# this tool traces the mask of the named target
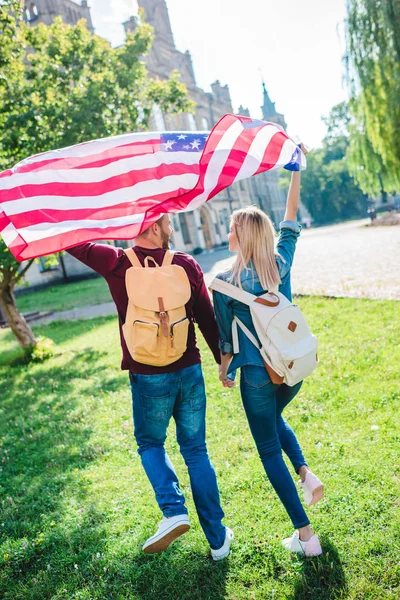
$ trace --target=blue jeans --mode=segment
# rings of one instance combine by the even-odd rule
[[[308,525],[309,521],[301,503],[295,485],[282,456],[282,448],[291,461],[296,472],[302,465],[306,465],[301,449],[294,433],[281,414],[286,405],[293,399],[301,387],[301,383],[291,387],[284,384],[276,385],[272,383],[264,367],[246,365],[241,368],[241,375],[240,386],[243,404],[262,464],[271,483],[284,506],[296,529]]]
[[[176,433],[181,452],[188,468],[193,496],[200,523],[211,548],[218,549],[224,544],[226,532],[222,522],[224,514],[220,505],[219,492],[215,472],[207,451],[205,439],[206,394],[201,366],[197,364],[175,372],[157,375],[144,375],[130,374],[133,406],[134,431],[142,464],[154,490],[157,502],[165,518],[187,513],[184,496],[180,488],[178,478],[164,447],[168,425],[173,415],[176,424]]]

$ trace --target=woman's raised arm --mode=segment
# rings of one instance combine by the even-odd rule
[[[286,205],[286,210],[284,218],[285,222],[286,220],[297,221],[297,216],[300,194],[300,177],[301,179],[300,171],[294,171],[292,173],[290,185],[289,187]],[[308,152],[304,145],[301,143],[300,147],[304,154],[306,155]]]

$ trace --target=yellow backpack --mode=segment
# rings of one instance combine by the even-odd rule
[[[150,256],[146,257],[143,268],[133,248],[124,251],[132,265],[126,272],[126,288],[128,296],[128,307],[123,332],[128,349],[133,359],[140,363],[160,367],[169,365],[181,358],[187,347],[189,320],[186,314],[185,306],[191,296],[191,289],[189,279],[183,267],[171,264],[174,255],[172,251],[167,251],[161,266]],[[155,264],[155,268],[149,266],[149,260]]]

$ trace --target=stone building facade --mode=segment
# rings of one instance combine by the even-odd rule
[[[81,0],[80,3],[73,0],[25,0],[25,18],[27,22],[33,26],[42,23],[49,26],[54,20],[56,16],[61,16],[65,24],[75,25],[82,18],[86,19],[88,29],[94,33],[90,11],[87,0]]]

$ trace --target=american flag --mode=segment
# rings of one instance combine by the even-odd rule
[[[157,132],[135,133],[87,142],[59,150],[42,153],[23,160],[13,168],[0,173],[0,234],[15,258],[20,261],[57,252],[87,241],[102,240],[132,239],[158,219],[161,214],[193,210],[235,182],[268,170],[284,167],[290,170],[298,170],[305,167],[305,157],[297,146],[277,124],[229,114],[221,119],[211,132]]]

